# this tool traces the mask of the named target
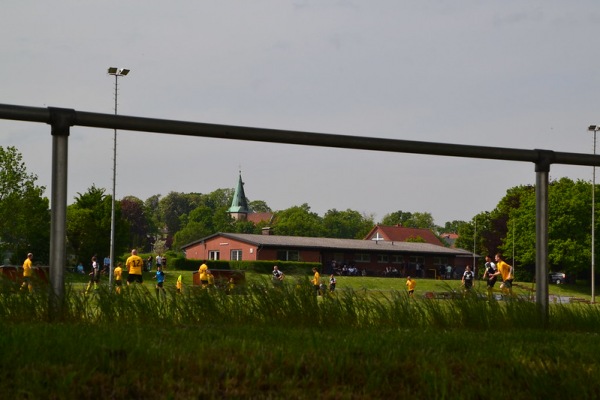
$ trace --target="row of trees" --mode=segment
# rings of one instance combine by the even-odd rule
[[[457,247],[472,250],[482,255],[493,254],[497,251],[502,252],[507,260],[512,260],[521,276],[532,278],[535,272],[536,245],[536,201],[535,186],[531,185],[510,188],[493,211],[476,214],[470,222],[461,225],[458,231],[459,237],[456,243]],[[557,271],[568,271],[584,278],[589,277],[591,261],[591,222],[592,188],[590,183],[581,180],[575,181],[568,178],[561,178],[549,183],[549,195],[548,258],[551,269]]]
[[[274,221],[256,224],[232,219],[227,211],[233,196],[233,189],[219,189],[207,194],[171,192],[165,196],[154,195],[144,201],[134,196],[127,196],[116,202],[116,254],[126,253],[132,247],[147,252],[162,253],[171,249],[176,251],[185,244],[217,232],[260,233],[264,226],[270,225],[276,235],[346,238],[363,238],[375,223],[373,215],[366,215],[350,209],[343,211],[331,209],[321,217],[305,204],[274,212]],[[436,226],[430,213],[397,211],[386,215],[379,223],[383,225],[396,225],[430,229],[436,233],[459,232],[456,246],[483,255],[502,251],[521,270],[533,274],[535,259],[535,186],[518,186],[508,190],[494,210],[478,213],[470,222],[458,221],[446,222],[444,226]],[[38,261],[47,262],[50,225],[49,200],[43,196],[46,187],[36,185],[37,177],[27,173],[22,157],[15,147],[0,148],[0,252],[10,255],[13,263],[20,262],[28,251],[34,252]],[[591,185],[587,182],[562,178],[549,183],[549,260],[552,268],[581,273],[589,272],[591,252]],[[85,194],[79,193],[67,210],[67,233],[68,253],[87,261],[94,253],[101,257],[109,253],[110,235],[111,196],[106,194],[105,190],[92,185]],[[273,212],[264,200],[249,201],[250,207],[256,212]]]

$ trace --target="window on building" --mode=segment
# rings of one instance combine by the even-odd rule
[[[230,260],[235,261],[241,261],[242,259],[242,250],[231,250],[230,253]]]
[[[409,266],[414,267],[416,267],[416,264],[420,264],[422,267],[424,264],[424,257],[420,256],[411,256],[409,260]]]
[[[380,263],[388,263],[389,261],[389,256],[386,254],[378,254],[377,257],[377,262]]]
[[[392,255],[391,259],[392,263],[397,264],[403,264],[404,262],[404,256],[400,255]]]
[[[365,253],[356,253],[355,256],[354,261],[357,263],[367,263],[371,261],[370,259],[370,255]]]
[[[448,265],[448,258],[446,257],[434,257],[433,259],[433,263],[436,268],[439,268],[440,266],[444,266]]]
[[[277,251],[277,259],[283,261],[298,261],[300,260],[299,251],[295,250],[281,250]]]
[[[220,258],[220,252],[218,251],[209,251],[209,260],[219,260]]]

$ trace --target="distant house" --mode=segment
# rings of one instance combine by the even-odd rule
[[[459,236],[457,233],[444,233],[440,235],[441,237],[448,245],[449,246],[454,248],[455,247],[455,243]]]
[[[444,245],[436,235],[431,230],[422,228],[410,228],[399,225],[390,226],[376,225],[366,236],[364,240],[397,242],[422,242],[440,246]]]
[[[417,263],[423,267],[423,276],[435,276],[442,266],[451,265],[460,270],[472,263],[473,254],[467,250],[447,248],[443,245],[420,242],[386,241],[285,236],[265,234],[216,233],[187,244],[182,248],[189,259],[235,260],[269,260],[318,262],[323,264],[323,272],[328,273],[343,265],[355,265],[360,271],[364,270],[370,275],[382,275],[387,267],[395,267],[404,275],[415,275]]]

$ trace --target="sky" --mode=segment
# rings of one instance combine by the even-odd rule
[[[0,17],[0,103],[36,107],[62,107],[91,112],[114,114],[115,78],[107,74],[107,67],[129,68],[130,75],[118,79],[118,113],[122,115],[333,134],[592,154],[594,147],[588,125],[600,123],[600,3],[595,0],[562,1],[496,0],[485,1],[375,0],[278,0],[120,1],[58,0],[50,2],[23,0],[2,2]],[[379,221],[387,214],[400,210],[407,212],[430,212],[438,226],[454,220],[470,221],[477,213],[493,210],[509,188],[535,183],[535,165],[530,163],[314,147],[118,131],[116,198],[132,195],[144,200],[155,194],[164,196],[171,192],[208,193],[221,188],[234,188],[241,170],[248,200],[263,200],[275,211],[307,203],[321,217],[330,209],[358,211]],[[94,185],[112,194],[113,130],[73,127],[69,136],[68,202]],[[52,143],[49,125],[0,119],[0,146],[15,146],[23,156],[27,168],[51,197]],[[592,167],[551,165],[550,178],[592,179]]]

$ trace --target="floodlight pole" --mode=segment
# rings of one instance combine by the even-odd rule
[[[117,161],[116,163],[117,151],[117,130],[115,127],[113,138],[113,152],[112,189],[111,212],[111,226],[110,249],[109,282],[109,289],[112,289],[113,285],[113,272],[115,265],[115,233],[116,225],[115,221],[116,197],[116,169]],[[127,75],[130,71],[129,69],[110,67],[107,74],[115,76],[114,97],[114,107],[115,115],[118,115],[118,78]]]
[[[595,303],[595,166],[593,166],[592,183],[592,213],[591,222],[592,225],[591,230],[591,303]],[[596,134],[599,129],[600,131],[600,126],[594,125],[590,125],[588,129],[589,131],[593,132],[593,154],[596,155]]]

